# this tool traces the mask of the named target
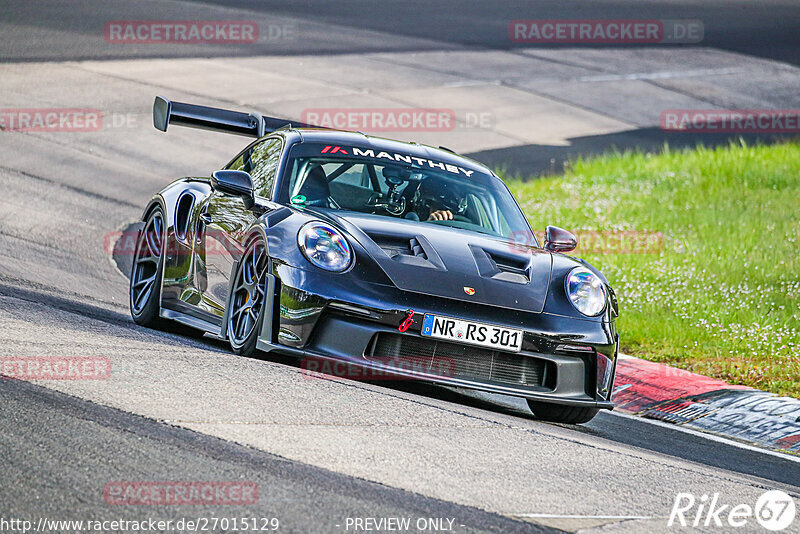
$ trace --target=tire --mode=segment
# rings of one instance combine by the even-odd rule
[[[543,402],[526,399],[529,407],[533,413],[538,419],[551,422],[567,424],[580,424],[588,422],[598,413],[599,409],[593,408],[563,405]]]
[[[257,341],[263,322],[266,297],[266,275],[268,270],[269,262],[264,241],[259,237],[251,242],[238,265],[228,302],[227,327],[227,335],[233,352],[238,355],[251,356],[257,352]]]
[[[157,207],[151,211],[138,237],[130,277],[129,299],[131,315],[136,324],[151,328],[164,328],[165,321],[159,316],[160,306],[160,294],[163,275],[163,257],[165,240],[164,215],[161,207]]]
[[[129,302],[131,315],[135,323],[139,325],[172,333],[197,338],[203,337],[204,332],[188,326],[164,319],[160,317],[160,295],[163,276],[163,257],[165,238],[164,216],[161,207],[156,207],[150,214],[138,236],[130,278]]]

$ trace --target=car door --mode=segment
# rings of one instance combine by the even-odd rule
[[[197,265],[204,265],[205,271],[198,279],[205,278],[203,287],[199,288],[202,293],[200,308],[205,312],[213,314],[216,323],[221,323],[228,297],[229,281],[234,263],[244,251],[242,244],[248,230],[258,217],[253,212],[245,208],[242,198],[215,191],[201,204],[198,222],[202,227],[198,229],[197,235],[202,237],[199,253],[203,258]],[[225,168],[233,170],[243,170],[250,173],[253,181],[255,197],[270,198],[277,171],[283,144],[281,139],[273,137],[260,140],[247,148]]]

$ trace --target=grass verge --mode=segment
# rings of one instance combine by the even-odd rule
[[[618,327],[623,352],[726,380],[800,398],[800,163],[800,143],[763,146],[732,145],[727,147],[648,153],[617,153],[573,163],[565,175],[526,182],[507,180],[534,228],[541,231],[548,223],[574,231],[582,238],[575,252],[603,271],[618,294],[621,309]]]

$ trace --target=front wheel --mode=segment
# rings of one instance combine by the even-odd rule
[[[564,405],[549,403],[527,399],[529,407],[533,413],[538,419],[546,421],[567,424],[579,424],[588,422],[595,417],[600,409],[584,407]]]
[[[267,273],[269,263],[264,242],[261,238],[257,238],[248,247],[237,268],[228,305],[227,332],[233,353],[248,356],[255,354],[257,350],[257,342],[263,319],[265,306]]]

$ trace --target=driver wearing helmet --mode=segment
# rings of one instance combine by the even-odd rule
[[[417,197],[416,205],[418,214],[421,220],[434,221],[453,220],[455,216],[463,217],[467,207],[466,194],[464,188],[455,182],[432,176],[429,176],[422,181],[417,192]]]

